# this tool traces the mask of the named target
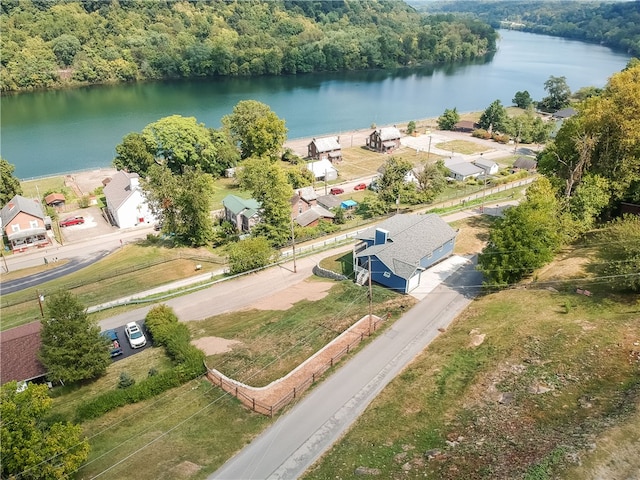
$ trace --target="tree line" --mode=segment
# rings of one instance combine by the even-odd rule
[[[419,0],[409,1],[421,11],[436,13],[464,13],[486,22],[495,28],[508,28],[602,44],[617,50],[621,50],[635,56],[640,56],[640,5],[636,1],[622,2],[582,2],[532,1],[489,1],[423,2]]]
[[[2,2],[0,20],[2,57],[0,61],[0,88],[3,93],[99,83],[129,82],[152,79],[294,74],[311,72],[382,68],[473,59],[495,50],[497,35],[490,26],[477,20],[457,18],[451,15],[422,15],[402,2],[384,0],[340,1],[169,1],[127,0],[108,2],[89,0],[7,0]]]

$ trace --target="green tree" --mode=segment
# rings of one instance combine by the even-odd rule
[[[273,246],[282,246],[290,239],[291,206],[290,200],[293,195],[293,190],[287,180],[286,173],[279,164],[272,163],[270,159],[253,157],[244,161],[243,166],[238,178],[241,188],[252,192],[252,198],[261,203],[261,221],[252,230],[253,236],[265,236]]]
[[[614,277],[607,281],[613,289],[628,290],[635,292],[640,292],[640,218],[633,216],[626,216],[623,218],[619,218],[606,225],[598,234],[599,243],[607,246],[599,249],[599,254],[603,262],[600,269],[600,274]]]
[[[438,118],[437,122],[438,124],[438,128],[442,130],[453,130],[455,124],[460,121],[460,116],[455,107],[452,109],[445,109],[442,115]]]
[[[82,438],[82,430],[80,426],[62,422],[50,423],[45,420],[52,403],[46,385],[29,384],[26,389],[20,391],[16,382],[12,381],[0,386],[0,451],[2,459],[1,466],[1,478],[42,479],[62,479],[71,477],[89,456],[89,442]]]
[[[146,176],[147,172],[155,162],[155,158],[153,152],[153,145],[147,143],[143,134],[133,132],[126,135],[123,139],[122,143],[115,147],[116,152],[116,156],[113,162],[114,167],[120,170],[137,173],[142,177]]]
[[[100,327],[86,315],[86,307],[72,294],[68,291],[60,291],[49,295],[46,299],[46,317],[42,321],[41,339],[42,343],[39,357],[46,369],[48,378],[52,380],[62,380],[66,382],[76,382],[81,380],[92,379],[104,374],[111,361],[107,341],[100,333]]]
[[[548,80],[544,82],[544,89],[549,94],[540,101],[539,107],[545,111],[554,112],[568,106],[570,101],[571,91],[566,81],[566,77],[562,76],[560,77],[550,76]]]
[[[19,179],[13,176],[13,174],[15,167],[0,156],[0,206],[4,206],[16,195],[22,195],[22,189]]]
[[[75,35],[64,33],[52,41],[52,49],[60,65],[67,66],[71,65],[77,52],[81,50],[81,43]]]
[[[598,175],[586,173],[580,183],[575,189],[569,201],[569,209],[579,231],[586,232],[595,226],[596,221],[604,209],[609,205],[610,199],[610,189],[608,180]]]
[[[162,230],[176,235],[177,240],[181,243],[196,247],[209,245],[213,238],[213,221],[211,215],[211,199],[214,192],[214,185],[212,177],[197,167],[184,167],[184,173],[180,176],[174,175],[167,166],[154,165],[150,170],[143,188],[150,207],[156,217],[162,219]]]
[[[565,240],[563,232],[560,207],[551,184],[544,177],[528,187],[526,200],[517,206],[507,209],[503,218],[498,219],[491,227],[488,244],[478,258],[478,268],[484,275],[485,284],[492,287],[503,287],[517,282],[552,259],[557,249]]]
[[[277,253],[266,238],[262,237],[253,237],[228,245],[228,261],[231,273],[235,274],[260,268],[270,264],[275,258]]]
[[[238,103],[234,108],[232,113],[223,117],[222,122],[233,140],[240,148],[242,158],[269,156],[273,160],[279,158],[282,146],[286,139],[287,130],[285,126],[285,121],[279,118],[266,104],[253,100],[245,100]]]
[[[382,201],[390,207],[398,202],[413,204],[419,203],[417,191],[415,182],[407,181],[407,174],[413,170],[413,165],[407,160],[391,157],[383,164],[383,174],[377,181],[378,191],[377,189],[378,196]]]
[[[533,100],[527,90],[523,91],[518,91],[512,100],[513,104],[520,108],[524,109],[528,109],[533,105]]]
[[[161,119],[146,126],[142,132],[145,143],[151,150],[156,162],[166,165],[173,173],[181,174],[185,167],[200,167],[204,172],[218,176],[227,165],[221,165],[210,130],[200,123],[193,117],[183,117],[179,115],[172,115]]]
[[[491,132],[507,132],[509,128],[508,116],[506,110],[499,100],[495,100],[484,111],[481,116],[478,123],[481,128]]]
[[[447,184],[446,175],[446,168],[443,161],[439,161],[430,163],[426,161],[418,172],[416,176],[418,183],[418,188],[421,194],[421,197],[424,202],[430,202],[440,193],[445,189]]]
[[[407,132],[409,135],[413,134],[416,130],[416,125],[415,121],[411,120],[413,121],[409,121],[407,125]]]

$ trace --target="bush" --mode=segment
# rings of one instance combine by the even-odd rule
[[[129,387],[135,384],[135,379],[134,379],[126,372],[121,372],[119,378],[117,386],[120,389],[124,389]]]
[[[155,343],[159,345],[166,345],[166,344],[174,326],[179,324],[178,318],[172,308],[164,304],[160,304],[152,308],[145,317],[145,325]]]
[[[510,141],[510,137],[509,135],[501,134],[494,134],[492,137],[494,141],[495,141],[499,143],[506,144]]]
[[[478,138],[484,139],[487,140],[491,138],[491,133],[484,129],[477,129],[472,132],[472,136]]]

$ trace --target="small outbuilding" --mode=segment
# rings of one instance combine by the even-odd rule
[[[64,206],[66,201],[64,194],[60,193],[51,193],[44,198],[46,205],[56,208],[60,208]]]
[[[512,172],[515,172],[523,170],[527,171],[532,172],[537,170],[537,161],[534,159],[529,157],[521,156],[515,161],[512,167]]]
[[[481,156],[472,161],[474,165],[480,168],[484,171],[484,175],[494,175],[498,173],[499,169],[499,165],[495,162]]]

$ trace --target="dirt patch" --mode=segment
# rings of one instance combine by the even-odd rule
[[[280,310],[284,311],[289,309],[296,303],[302,300],[316,301],[325,297],[330,289],[335,284],[332,282],[306,281],[297,284],[272,296],[260,300],[254,304],[250,305],[247,309],[268,310]]]
[[[231,340],[213,336],[211,337],[203,337],[192,341],[192,344],[203,351],[206,356],[229,352],[233,346],[242,343],[236,340]]]

